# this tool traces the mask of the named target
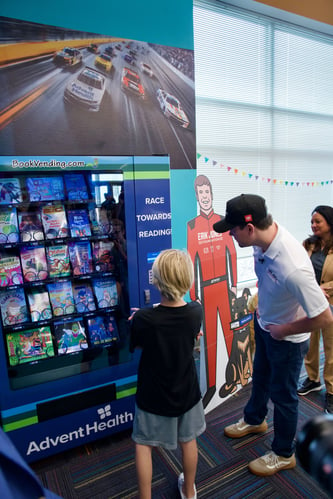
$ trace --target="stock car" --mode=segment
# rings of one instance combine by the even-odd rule
[[[145,97],[145,92],[140,79],[139,75],[133,70],[127,67],[124,67],[122,73],[121,84],[121,88],[130,92],[144,99]]]
[[[71,80],[67,86],[64,93],[64,98],[65,102],[69,102],[95,112],[99,111],[106,89],[106,79],[103,73],[90,67],[85,67],[82,71]]]
[[[107,46],[104,51],[107,54],[112,57],[116,56],[115,55],[114,50],[112,46]]]
[[[127,53],[123,56],[123,57],[125,61],[126,62],[130,64],[135,65],[135,61],[134,57]]]
[[[88,48],[88,51],[95,53],[95,54],[98,53],[98,45],[94,43],[91,43]]]
[[[153,78],[153,72],[151,67],[146,63],[142,61],[140,63],[140,67],[142,72],[147,74],[151,77],[149,78]]]
[[[103,53],[101,54],[96,56],[94,63],[97,68],[100,68],[106,71],[107,72],[111,72],[111,70],[113,65],[111,57],[107,53]]]
[[[69,66],[76,66],[74,65],[82,64],[82,55],[79,49],[69,47],[65,47],[60,51],[56,52],[53,56],[53,61],[55,64]]]
[[[168,118],[174,121],[184,128],[189,128],[189,120],[178,99],[174,96],[162,89],[158,89],[156,93],[157,99],[159,103],[161,109],[166,118]]]

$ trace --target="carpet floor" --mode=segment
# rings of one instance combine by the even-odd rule
[[[263,498],[280,499],[328,499],[329,497],[313,478],[306,473],[299,464],[295,469],[282,471],[271,477],[257,477],[248,472],[247,463],[269,450],[273,432],[272,425],[273,412],[270,404],[268,415],[268,432],[263,435],[252,435],[235,440],[223,436],[224,427],[242,417],[242,410],[249,396],[251,388],[251,383],[207,415],[207,430],[198,439],[199,459],[196,483],[199,499],[239,499],[248,498],[259,499]],[[65,499],[133,499],[137,497],[137,487],[134,457],[134,445],[130,436],[129,431],[44,459],[31,465],[45,486]],[[181,459],[180,450],[170,451],[156,448],[153,452],[153,476],[152,495],[154,499],[178,499],[177,477],[181,470]],[[301,429],[310,418],[323,412],[324,390],[300,397],[298,429]]]

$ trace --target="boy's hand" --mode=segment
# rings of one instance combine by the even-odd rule
[[[201,329],[196,338],[197,342],[199,340],[202,335],[203,337],[203,332]]]
[[[128,318],[129,321],[132,320],[132,319],[134,315],[139,309],[140,308],[131,308],[132,313],[131,314]]]

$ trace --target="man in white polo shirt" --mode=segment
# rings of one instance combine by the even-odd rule
[[[316,281],[311,261],[301,244],[285,229],[273,220],[266,207],[265,201],[261,196],[250,194],[243,194],[227,201],[225,218],[213,225],[215,231],[221,233],[229,231],[241,247],[254,246],[255,271],[258,279],[258,307],[255,318],[255,335],[256,347],[253,368],[252,394],[244,410],[244,418],[224,429],[224,434],[231,438],[239,438],[252,433],[261,433],[267,430],[266,418],[268,399],[274,403],[274,435],[271,451],[249,463],[249,468],[252,473],[261,476],[272,475],[278,471],[295,467],[294,440],[297,426],[298,406],[297,387],[303,360],[308,348],[309,331],[328,326],[333,320],[328,302]]]

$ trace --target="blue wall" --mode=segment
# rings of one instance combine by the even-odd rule
[[[108,35],[112,35],[189,49],[193,49],[193,25],[192,0],[128,0],[124,3],[120,0],[98,0],[93,2],[85,0],[58,0],[54,2],[48,2],[44,0],[33,0],[29,3],[25,0],[2,1],[0,15],[40,23]]]

